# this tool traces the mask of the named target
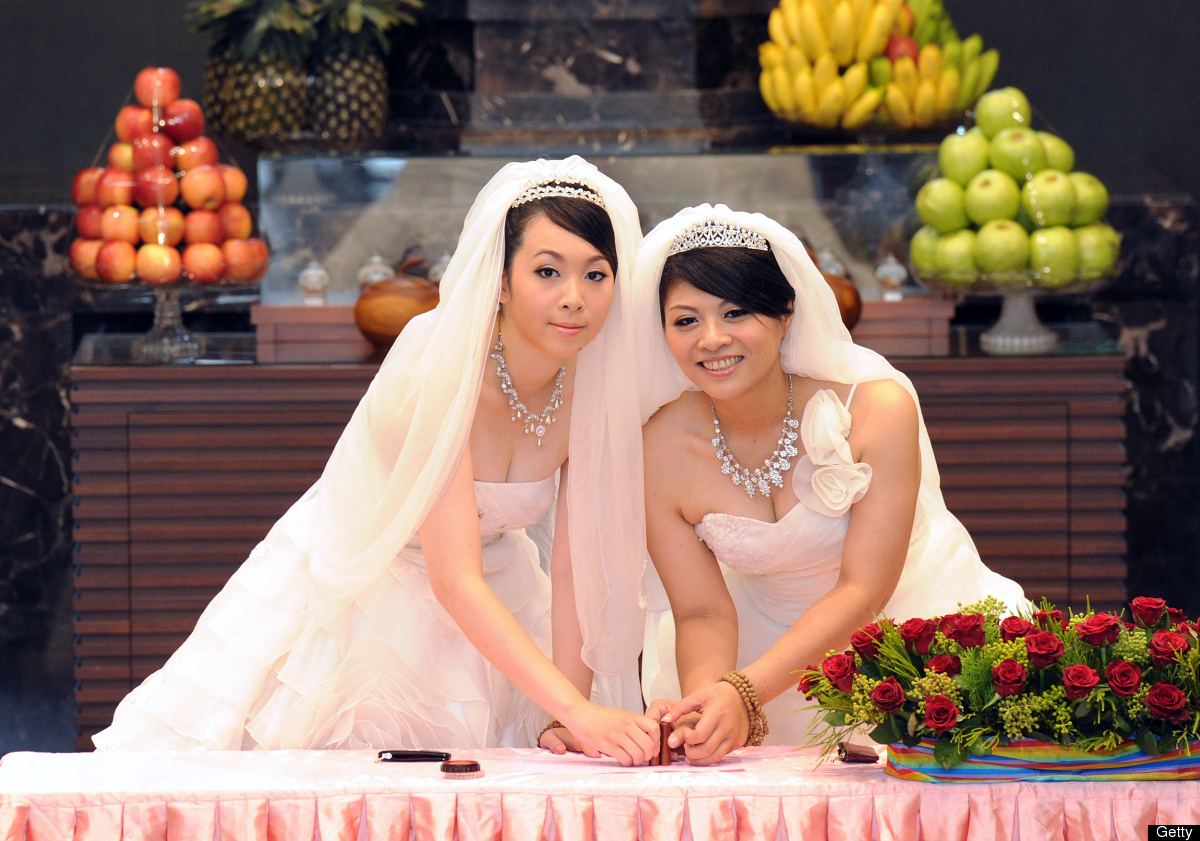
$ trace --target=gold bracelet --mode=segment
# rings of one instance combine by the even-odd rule
[[[742,673],[738,671],[729,671],[718,680],[729,683],[738,691],[747,712],[750,726],[745,746],[760,746],[769,732],[766,715],[759,701],[757,693],[749,679]]]
[[[535,747],[540,747],[541,738],[549,731],[554,729],[563,728],[564,726],[556,719],[551,719],[549,723],[541,730],[535,742]]]

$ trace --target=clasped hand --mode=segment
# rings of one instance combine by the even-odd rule
[[[645,764],[658,754],[658,740],[659,726],[657,721],[645,715],[638,715],[588,702],[563,723],[567,726],[546,731],[539,740],[539,746],[559,754],[569,751],[582,753],[593,758],[604,755],[614,758],[624,767]]]
[[[673,750],[682,747],[688,762],[694,765],[710,765],[718,762],[731,751],[744,745],[749,735],[750,725],[748,713],[737,689],[727,682],[719,681],[694,692],[674,704],[662,699],[657,699],[651,703],[646,713],[650,718],[674,723],[674,729],[667,742]]]

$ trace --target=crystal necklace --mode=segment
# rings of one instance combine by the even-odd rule
[[[502,391],[508,400],[510,411],[510,420],[515,421],[523,417],[525,434],[534,433],[537,438],[537,447],[541,446],[543,437],[547,430],[547,426],[555,421],[556,410],[562,405],[562,385],[565,372],[565,362],[560,368],[556,376],[553,390],[548,403],[541,413],[532,413],[519,398],[506,364],[502,334],[498,330],[498,340],[490,356],[495,360]]]
[[[721,473],[731,476],[734,484],[742,487],[751,499],[757,492],[769,497],[771,486],[783,488],[782,473],[790,468],[792,458],[798,455],[798,450],[794,445],[798,432],[799,421],[792,417],[793,409],[793,398],[792,375],[788,373],[788,384],[789,390],[787,408],[780,437],[775,449],[762,465],[752,471],[741,466],[731,453],[721,430],[715,404],[712,404],[715,435],[712,440],[717,456],[722,462]]]

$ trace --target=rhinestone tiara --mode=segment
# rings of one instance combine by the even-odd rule
[[[517,207],[526,203],[552,197],[562,197],[582,199],[605,209],[605,203],[598,190],[586,182],[581,180],[563,181],[554,178],[543,181],[531,181],[510,207]]]
[[[764,236],[756,232],[731,223],[713,219],[709,219],[690,226],[672,240],[667,256],[699,248],[714,247],[736,247],[770,251],[768,240]]]

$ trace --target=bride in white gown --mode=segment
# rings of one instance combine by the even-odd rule
[[[202,615],[193,634],[163,667],[122,701],[111,727],[93,737],[98,749],[456,748],[533,745],[552,715],[569,727],[589,753],[602,752],[627,764],[643,762],[656,752],[658,725],[643,715],[635,674],[643,621],[644,520],[637,393],[631,382],[610,375],[634,369],[629,303],[631,269],[640,231],[636,209],[623,189],[580,158],[506,165],[481,192],[468,214],[457,249],[441,281],[439,307],[409,324],[394,345],[334,450],[321,478],[279,521]],[[547,576],[526,527],[555,527]]]
[[[671,745],[685,747],[690,761],[706,764],[747,743],[801,744],[811,716],[795,713],[804,701],[794,690],[799,669],[848,644],[852,633],[882,612],[895,620],[955,612],[958,605],[993,595],[1014,609],[1026,604],[1021,587],[985,568],[968,534],[944,506],[936,464],[911,382],[877,354],[854,344],[840,319],[835,297],[796,236],[764,216],[705,205],[685,210],[653,229],[639,250],[634,282],[644,433],[648,544],[655,568],[647,574],[650,603],[642,675],[649,716],[678,721]]]

